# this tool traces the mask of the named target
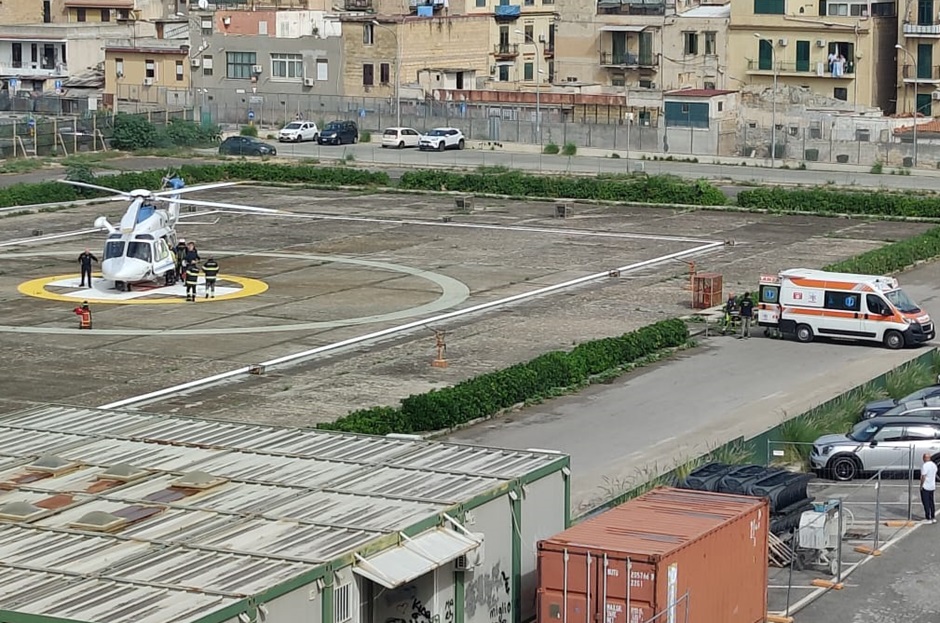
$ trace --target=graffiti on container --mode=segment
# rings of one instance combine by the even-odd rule
[[[642,588],[647,583],[654,581],[655,574],[647,571],[636,571],[634,570],[630,572],[630,584],[632,588]]]
[[[478,608],[485,608],[488,613],[488,620],[492,623],[507,623],[511,620],[512,606],[511,584],[509,575],[502,570],[499,561],[487,572],[476,572],[472,581],[466,585],[466,613],[469,619],[473,619]]]
[[[411,623],[431,623],[431,613],[419,599],[416,598],[412,600],[411,607],[411,615],[410,619]]]
[[[454,599],[448,599],[445,604],[445,612],[444,617],[445,623],[452,623],[454,619]]]
[[[385,600],[389,610],[393,616],[385,619],[385,623],[431,623],[432,618],[431,614],[417,594],[417,588],[413,585],[407,585],[395,590],[387,592]]]

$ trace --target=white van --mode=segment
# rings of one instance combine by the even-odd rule
[[[929,316],[900,288],[897,280],[891,277],[835,273],[806,269],[790,269],[775,276],[762,276],[757,306],[758,324],[769,328],[774,327],[786,335],[793,335],[799,342],[811,342],[817,336],[842,339],[882,342],[887,348],[896,349],[929,341],[935,338],[935,328]]]

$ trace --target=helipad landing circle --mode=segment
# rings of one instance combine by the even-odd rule
[[[152,305],[185,303],[185,287],[180,283],[170,286],[140,287],[129,292],[119,292],[101,289],[100,275],[93,275],[93,281],[98,287],[82,288],[78,285],[79,277],[74,274],[38,278],[23,283],[18,286],[19,293],[32,297],[63,302],[78,303],[85,301],[90,304],[103,305]],[[264,292],[269,288],[266,283],[257,279],[231,275],[226,275],[217,285],[215,298],[204,299],[205,287],[201,280],[197,287],[197,302],[218,302],[254,296]],[[65,291],[56,292],[48,288],[57,287]]]
[[[291,259],[306,259],[319,262],[351,264],[366,268],[390,271],[422,278],[440,287],[441,293],[436,300],[414,307],[371,316],[279,325],[215,328],[205,327],[186,329],[158,328],[154,329],[124,328],[112,329],[98,326],[92,331],[81,331],[75,328],[44,326],[20,326],[0,325],[0,332],[55,335],[69,334],[123,336],[148,336],[152,335],[169,336],[226,335],[269,333],[318,330],[401,320],[452,309],[470,297],[470,289],[463,282],[448,276],[418,268],[378,261],[354,258],[303,253],[239,251],[214,252],[215,257],[232,256],[252,256]],[[72,252],[52,251],[3,253],[3,257],[31,257],[55,255],[69,256]],[[67,298],[68,302],[75,304],[76,298]],[[202,295],[202,287],[197,292]]]

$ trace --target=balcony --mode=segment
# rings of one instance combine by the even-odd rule
[[[348,11],[372,11],[372,0],[343,0],[343,7]]]
[[[554,58],[554,44],[544,43],[543,46],[543,56],[546,58]]]
[[[597,5],[597,13],[603,15],[657,16],[661,16],[665,15],[665,0],[598,0]]]
[[[831,79],[848,79],[854,77],[854,62],[846,63],[841,73],[836,74],[829,72],[828,62],[823,61],[802,63],[792,62],[777,62],[777,76],[795,76],[807,78],[813,77]],[[774,73],[773,66],[769,63],[763,66],[758,60],[748,59],[746,72],[750,75],[766,75],[771,77]]]
[[[917,24],[903,23],[903,33],[906,36],[921,37],[940,37],[940,23],[924,24]]]
[[[904,65],[902,69],[902,74],[904,82],[909,84],[920,83],[940,83],[940,66],[932,66]]]
[[[659,54],[648,54],[640,55],[627,52],[619,53],[602,52],[600,55],[600,65],[609,68],[657,68],[659,64]]]
[[[494,45],[494,56],[496,60],[511,60],[517,57],[519,52],[519,45],[517,44],[502,43]]]
[[[46,62],[38,63],[10,61],[10,63],[0,65],[0,76],[23,77],[23,76],[46,77],[68,76],[68,69],[66,64],[62,63],[50,63]]]
[[[509,22],[517,20],[521,15],[521,7],[517,5],[499,5],[494,8],[494,19],[498,22]]]

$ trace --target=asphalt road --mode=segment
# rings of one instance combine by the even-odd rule
[[[775,425],[872,378],[917,355],[921,350],[888,351],[880,347],[821,342],[808,344],[760,338],[744,341],[729,336],[706,339],[701,347],[680,355],[677,359],[639,371],[613,384],[595,386],[572,396],[559,398],[510,416],[486,422],[448,436],[449,440],[497,447],[554,449],[572,455],[572,506],[576,512],[587,510],[605,499],[648,480],[651,470],[660,473],[739,436],[754,436]],[[935,317],[940,318],[939,288],[940,265],[925,265],[902,277],[903,287]]]

